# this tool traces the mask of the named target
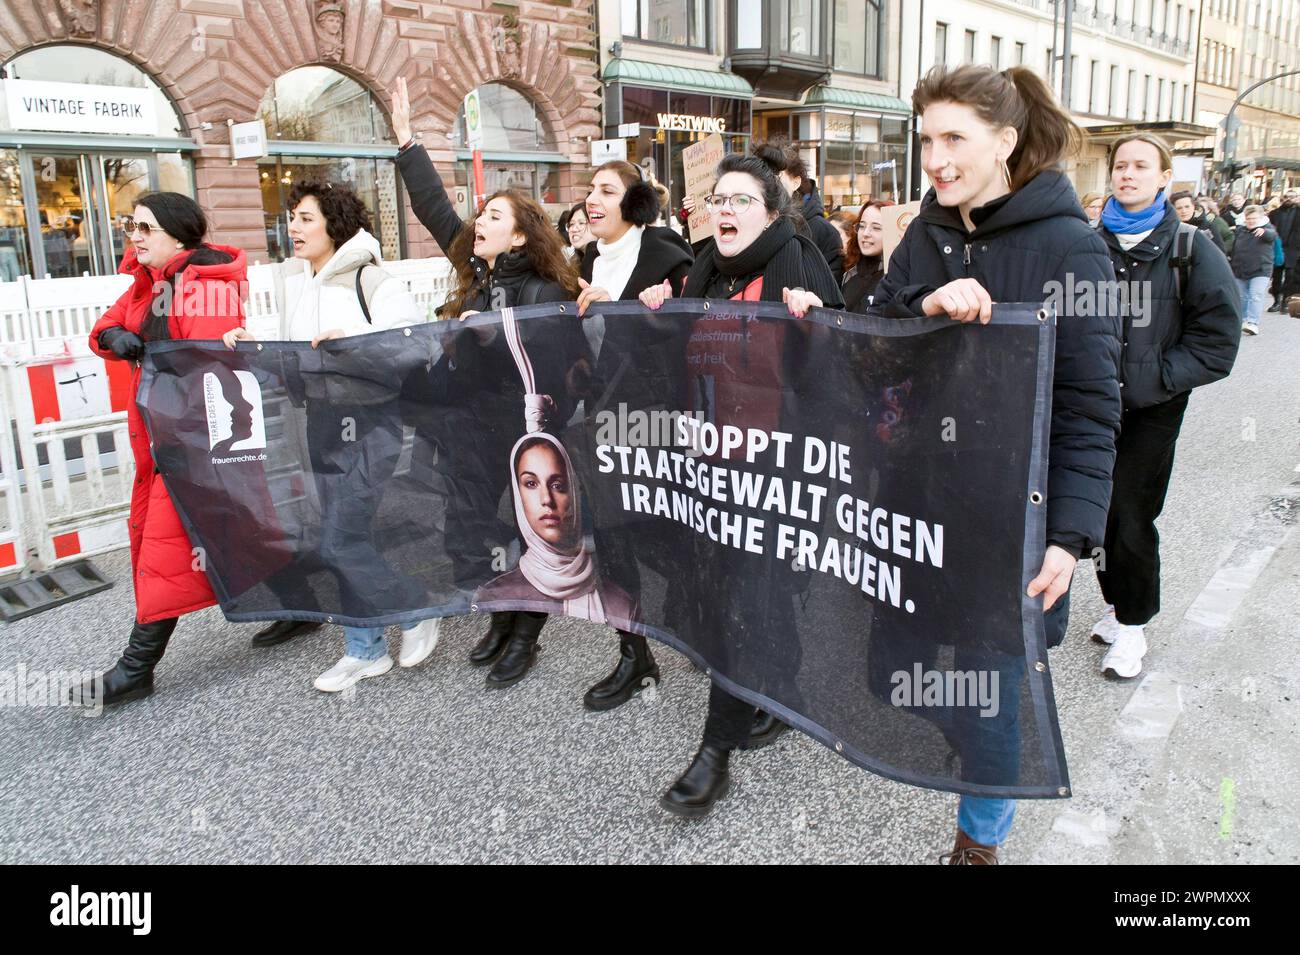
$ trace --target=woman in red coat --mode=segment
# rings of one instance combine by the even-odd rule
[[[106,360],[132,362],[132,391],[138,389],[145,342],[169,339],[220,339],[226,331],[244,324],[240,293],[246,280],[246,257],[241,249],[205,244],[207,221],[198,204],[179,193],[160,192],[140,197],[125,231],[131,242],[119,271],[135,276],[133,284],[95,325],[90,336],[91,349]],[[130,511],[129,533],[137,618],[126,649],[115,666],[102,676],[102,688],[92,696],[84,686],[82,698],[107,705],[151,694],[154,667],[162,656],[180,615],[215,604],[214,594],[196,556],[151,455],[149,438],[134,400],[128,410],[129,431],[136,468]]]

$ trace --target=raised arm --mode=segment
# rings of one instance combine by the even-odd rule
[[[402,145],[397,156],[397,167],[407,189],[413,211],[420,222],[430,233],[445,255],[464,225],[447,195],[441,179],[424,147],[414,142],[411,130],[409,100],[405,80],[400,77],[392,93],[393,107],[392,119],[395,134]]]

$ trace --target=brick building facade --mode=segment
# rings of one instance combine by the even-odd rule
[[[71,268],[98,272],[116,252],[110,222],[122,212],[113,206],[114,181],[103,156],[120,152],[149,173],[150,187],[166,186],[173,152],[187,172],[194,196],[211,217],[214,240],[244,247],[253,259],[266,259],[274,243],[273,175],[290,176],[298,167],[275,156],[290,149],[268,128],[271,157],[231,161],[228,126],[266,115],[266,97],[279,78],[303,67],[323,67],[356,83],[373,97],[378,134],[358,155],[379,168],[378,180],[391,184],[394,144],[387,120],[391,88],[399,75],[410,84],[413,124],[449,185],[463,178],[467,152],[451,137],[464,95],[474,87],[497,86],[517,113],[529,103],[536,118],[536,138],[515,156],[508,148],[486,153],[556,208],[581,196],[589,172],[588,139],[601,136],[601,88],[597,73],[593,0],[187,0],[11,0],[0,6],[0,58],[12,87],[15,76],[38,90],[57,89],[55,81],[95,82],[88,47],[125,60],[160,89],[176,112],[175,136],[100,135],[0,120],[0,160],[8,156],[9,230],[17,243],[26,233],[30,266],[64,260],[50,250],[49,230],[55,220],[67,223],[67,235],[88,245],[83,259],[76,256]],[[403,191],[392,187],[391,213],[404,212],[392,246],[403,258],[439,254],[428,235],[411,216]],[[300,148],[314,164],[328,163],[347,153],[347,146],[319,141]],[[48,169],[61,178],[49,186]]]

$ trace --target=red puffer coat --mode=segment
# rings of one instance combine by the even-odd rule
[[[148,434],[134,400],[128,410],[129,433],[137,472],[130,507],[130,540],[137,622],[147,623],[188,613],[215,604],[215,597],[205,574],[197,568],[192,546],[171,501],[161,476],[155,472]],[[246,279],[246,255],[241,249],[213,244],[212,248],[234,256],[227,264],[185,266],[175,284],[176,291],[168,328],[172,339],[219,339],[227,330],[244,325],[241,295]],[[118,327],[139,334],[154,296],[154,282],[171,278],[185,264],[190,251],[182,251],[167,262],[162,271],[137,263],[134,248],[128,248],[119,271],[134,276],[134,283],[96,323],[90,336],[90,348],[106,360],[122,360],[100,347],[99,337],[107,328]],[[138,393],[141,371],[138,363],[132,368],[131,393]]]

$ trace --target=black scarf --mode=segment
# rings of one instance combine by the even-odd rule
[[[710,241],[701,250],[688,275],[684,298],[703,298],[718,273],[730,277],[744,277],[761,273],[763,280],[761,301],[781,302],[784,288],[801,288],[816,294],[828,308],[840,308],[843,304],[841,293],[825,260],[815,243],[807,237],[797,235],[789,218],[782,217],[776,220],[745,249],[733,256],[719,256],[715,243]]]

